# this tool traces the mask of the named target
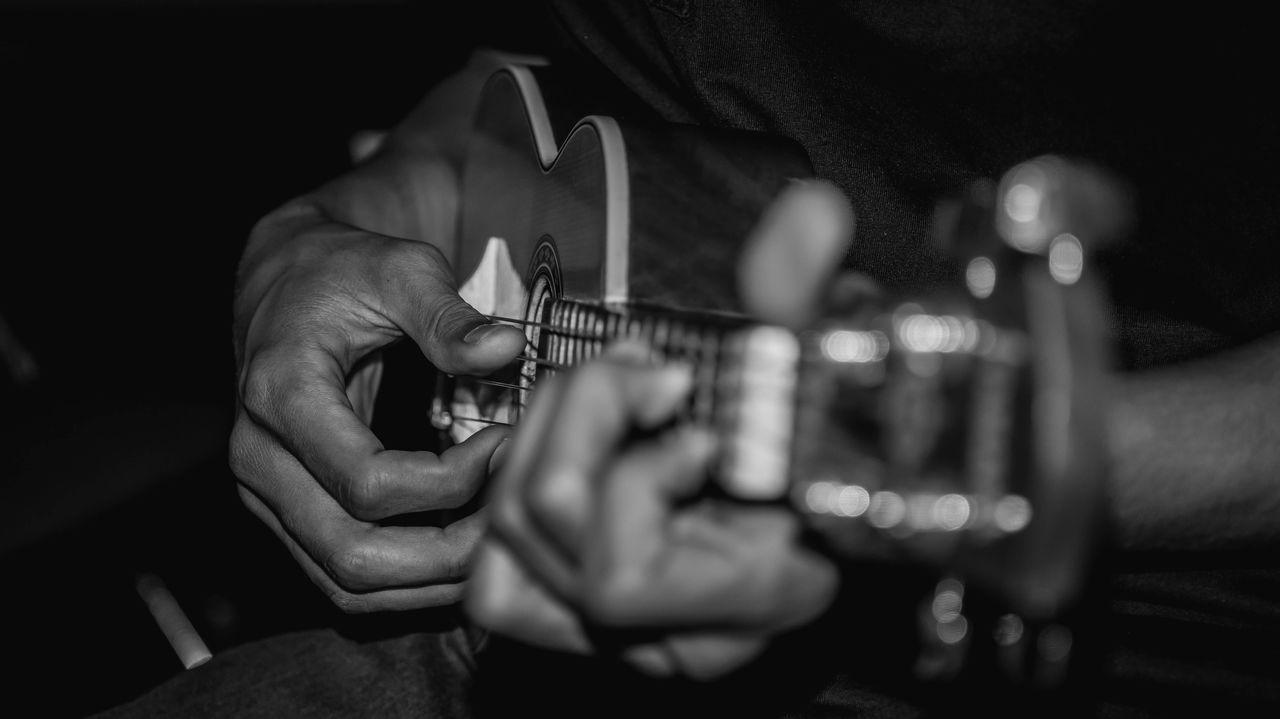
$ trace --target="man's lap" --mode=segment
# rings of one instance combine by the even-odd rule
[[[97,719],[122,719],[128,717],[180,717],[198,719],[217,717],[431,717],[435,719],[469,719],[550,714],[560,717],[687,715],[791,716],[795,706],[816,708],[834,701],[847,709],[853,706],[884,709],[884,698],[861,691],[832,693],[813,681],[795,681],[805,662],[793,663],[786,671],[770,664],[751,676],[713,685],[649,678],[606,660],[549,653],[455,627],[372,638],[355,636],[332,629],[317,629],[278,635],[221,651],[205,664],[182,673],[131,702],[102,713]]]
[[[438,717],[448,719],[470,717],[468,696],[474,664],[469,640],[461,629],[414,633],[368,641],[351,638],[331,629],[318,629],[280,635],[252,642],[221,652],[202,665],[178,675],[131,702],[100,715],[105,718],[137,717],[283,717],[287,716],[332,717]]]

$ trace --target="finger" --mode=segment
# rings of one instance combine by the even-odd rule
[[[597,404],[615,408],[619,403],[583,389],[605,387],[610,392],[617,391],[611,375],[622,366],[649,360],[648,348],[632,343],[620,343],[607,351],[605,357],[589,366],[587,381],[580,380],[581,370],[551,378],[541,383],[516,431],[490,498],[493,511],[493,529],[529,573],[563,601],[576,601],[578,580],[576,569],[577,550],[572,544],[572,537],[578,535],[592,504],[589,472],[562,473],[545,471],[548,448],[569,437],[570,443],[580,438],[581,419],[567,409],[585,402],[590,413],[598,410]],[[672,385],[674,392],[640,392],[637,387],[626,400],[642,425],[655,424],[677,404],[673,397],[686,393],[687,379],[677,379]],[[601,385],[590,379],[605,374],[606,378]],[[598,430],[589,419],[585,425]],[[588,450],[600,451],[588,443]]]
[[[372,424],[377,394],[380,386],[384,368],[384,364],[381,352],[374,352],[359,362],[350,374],[347,384],[347,394],[350,399],[353,410],[361,421],[367,426]]]
[[[700,681],[708,681],[721,677],[742,666],[760,654],[767,645],[767,637],[750,634],[718,634],[701,633],[688,635],[683,634],[671,637],[666,644],[672,666],[670,670],[682,676]]]
[[[417,343],[429,361],[440,370],[450,374],[481,376],[489,374],[512,362],[526,346],[528,341],[523,331],[510,325],[491,321],[460,297],[452,270],[444,256],[433,246],[418,242],[400,241],[393,251],[388,253],[381,266],[382,276],[386,278],[381,307],[388,317]]]
[[[837,577],[832,564],[794,542],[798,527],[794,516],[780,509],[725,506],[715,513],[695,507],[673,512],[673,505],[696,489],[714,452],[706,435],[685,431],[662,443],[654,443],[627,454],[606,480],[584,570],[583,601],[592,617],[611,626],[744,629],[770,631],[808,621],[830,601]]]
[[[648,621],[659,610],[645,606],[651,594],[650,583],[663,575],[664,554],[670,550],[666,524],[671,520],[675,501],[694,492],[704,479],[715,450],[714,438],[704,430],[686,428],[628,451],[610,470],[603,482],[583,563],[583,604],[589,615],[602,624],[627,626]]]
[[[384,526],[358,521],[347,514],[314,480],[297,460],[273,442],[271,437],[244,418],[234,430],[232,466],[245,489],[246,504],[304,557],[311,576],[333,596],[354,595],[391,588],[419,587],[432,584],[453,583],[465,577],[471,553],[483,530],[483,517],[473,514],[445,527],[417,526]]]
[[[572,375],[560,401],[553,430],[544,438],[541,460],[525,484],[525,500],[531,517],[567,559],[576,561],[593,503],[593,488],[609,459],[636,429],[651,429],[673,419],[689,397],[693,384],[692,370],[686,365],[646,366],[637,364],[624,346],[607,358],[581,366]]]
[[[464,609],[473,620],[481,626],[532,645],[563,651],[585,654],[593,650],[578,619],[569,608],[529,576],[501,541],[492,538],[480,544],[464,601]]]
[[[538,582],[562,600],[576,596],[577,578],[572,568],[530,519],[524,497],[526,485],[541,454],[546,435],[554,429],[554,420],[562,398],[564,376],[558,375],[540,381],[539,386],[513,435],[505,445],[510,447],[502,456],[502,466],[495,480],[488,499],[492,516],[491,531],[516,558],[526,572],[537,578]]]
[[[392,587],[374,590],[354,591],[344,588],[328,574],[284,527],[269,507],[242,485],[241,496],[246,507],[278,537],[308,577],[340,610],[350,613],[362,613],[382,611],[401,611],[449,605],[459,602],[464,594],[465,582],[460,581],[413,586]]]
[[[480,626],[528,644],[554,650],[585,655],[597,653],[598,649],[587,635],[577,615],[526,573],[515,557],[502,542],[491,539],[479,545],[471,579],[467,583],[463,607],[468,616]],[[652,675],[666,676],[676,672],[677,660],[664,644],[654,642],[621,647],[620,654],[624,661]]]
[[[346,394],[340,364],[319,338],[315,343],[276,344],[258,350],[246,368],[242,406],[256,423],[270,430],[287,450],[301,460],[309,472],[350,515],[369,522],[400,514],[458,507],[469,501],[487,477],[487,463],[508,429],[501,427],[489,427],[437,456],[431,453],[387,450],[355,412]]]
[[[854,228],[854,213],[848,200],[838,188],[826,181],[816,180],[795,183],[781,194],[768,209],[747,240],[738,266],[738,286],[747,311],[762,321],[794,328],[803,327],[815,319],[821,308],[826,285],[836,271],[852,240]]]
[[[510,449],[502,456],[502,469],[495,478],[489,504],[493,519],[490,531],[514,557],[524,571],[560,601],[570,601],[577,596],[577,578],[575,570],[553,546],[541,530],[531,519],[525,500],[525,488],[539,459],[548,434],[554,429],[554,419],[563,398],[564,375],[556,375],[540,381],[538,388],[508,445]]]
[[[723,581],[722,598],[696,601],[703,593],[671,594],[671,606],[688,606],[706,609],[706,615],[690,612],[672,616],[686,616],[694,625],[721,625],[770,634],[810,622],[829,606],[837,589],[838,573],[832,561],[799,542],[800,521],[792,511],[768,506],[751,507],[724,503],[691,508],[674,516],[668,527],[672,546],[697,548],[705,551],[672,551],[653,589],[659,592],[658,586],[692,587],[691,578],[706,577],[709,586],[717,576]],[[707,572],[705,555],[715,556],[723,571]],[[725,613],[719,607],[729,607],[732,611]]]

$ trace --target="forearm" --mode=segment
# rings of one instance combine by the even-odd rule
[[[1112,504],[1119,544],[1129,550],[1191,551],[1212,550],[1255,550],[1275,546],[1280,537],[1280,335],[1275,335],[1212,358],[1121,377],[1114,409]]]

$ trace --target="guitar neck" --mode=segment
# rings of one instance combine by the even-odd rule
[[[720,488],[739,499],[772,500],[784,498],[788,489],[796,387],[800,356],[798,337],[781,328],[750,323],[746,317],[729,313],[684,312],[663,307],[639,305],[614,306],[558,298],[543,304],[540,317],[525,322],[532,349],[521,372],[521,386],[531,390],[541,376],[580,364],[599,355],[611,341],[629,339],[648,346],[656,363],[681,363],[693,368],[694,388],[679,419],[717,430],[724,446],[716,475]]]

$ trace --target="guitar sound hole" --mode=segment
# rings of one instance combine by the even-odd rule
[[[562,287],[558,257],[552,238],[544,237],[533,254],[528,275],[531,279],[528,285],[530,289],[524,319],[524,328],[528,343],[523,359],[519,364],[517,385],[521,388],[514,391],[515,400],[512,404],[512,420],[517,421],[538,379],[548,371],[555,368],[551,365],[556,335],[545,330],[551,323],[551,310],[560,296]]]

